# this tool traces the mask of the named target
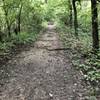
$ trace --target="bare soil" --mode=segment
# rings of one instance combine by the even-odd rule
[[[27,52],[24,47],[23,50],[23,51],[11,59],[7,64],[2,66],[2,73],[3,73],[1,77],[2,77],[0,84],[0,100],[88,100],[88,91],[85,85],[82,80],[84,78],[83,77],[79,71],[75,70],[73,66],[72,65],[70,57],[70,50],[68,50],[66,57],[64,52],[62,43],[59,38],[59,34],[56,31],[55,25],[48,25],[48,27],[45,32],[41,33],[37,41],[35,42],[34,47],[28,48],[27,47]]]

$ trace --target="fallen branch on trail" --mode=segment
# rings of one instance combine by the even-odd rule
[[[70,50],[70,48],[59,48],[49,49],[47,48],[48,51],[61,51]]]

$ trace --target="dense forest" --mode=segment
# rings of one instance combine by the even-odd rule
[[[48,25],[53,23],[56,27],[56,32],[59,33],[60,40],[63,44],[63,48],[58,48],[55,50],[60,50],[65,52],[66,56],[67,48],[71,52],[70,56],[71,62],[75,69],[82,73],[84,77],[84,81],[89,85],[91,86],[91,90],[90,88],[92,98],[88,100],[99,100],[98,98],[96,99],[96,97],[100,97],[100,40],[100,10],[100,0],[0,0],[0,68],[0,75],[1,77],[2,75],[2,67],[6,61],[8,61],[12,58],[8,57],[15,54],[11,52],[16,52],[15,48],[16,49],[18,50],[20,48],[24,46],[33,44],[34,42],[38,40],[39,33],[46,31]],[[8,100],[6,99],[0,99],[3,100]],[[80,99],[74,99],[77,100],[82,100]],[[85,99],[83,100],[87,100],[89,99]],[[1,81],[2,77],[0,79]],[[15,99],[10,99],[13,100]],[[23,100],[25,99],[20,99]],[[32,100],[34,99],[29,99]]]
[[[92,46],[94,50],[100,49],[99,48],[99,26],[99,18],[98,20],[99,12],[99,0],[87,1],[75,0],[70,1],[72,0],[53,1],[46,1],[44,2],[43,0],[37,1],[32,1],[26,0],[28,1],[21,0],[17,1],[9,0],[10,1],[5,0],[1,0],[0,7],[1,11],[0,12],[0,17],[0,39],[2,47],[3,45],[2,43],[7,41],[7,39],[11,40],[9,38],[13,37],[13,35],[18,35],[23,32],[24,33],[30,32],[29,33],[39,30],[41,28],[41,24],[43,21],[58,20],[65,23],[65,25],[70,25],[71,29],[75,28],[75,35],[77,38],[80,32],[86,34],[91,35],[92,39]],[[91,32],[93,34],[88,34]],[[91,27],[92,25],[92,29],[91,31]],[[47,3],[48,2],[48,4],[44,4]],[[91,14],[92,12],[92,16]]]

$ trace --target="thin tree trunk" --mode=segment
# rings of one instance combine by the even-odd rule
[[[21,15],[23,4],[21,4],[21,5],[18,16],[18,31],[20,34],[21,28]]]
[[[75,35],[78,36],[78,24],[77,15],[77,11],[76,7],[75,0],[72,0],[72,2],[74,13],[74,25],[75,31]]]
[[[70,20],[70,28],[72,28],[72,18],[73,20],[72,15],[72,5],[71,0],[69,0],[69,10],[70,16],[69,14]]]
[[[1,27],[0,30],[0,42],[2,42],[2,38],[3,36],[1,31]]]
[[[98,17],[97,4],[97,0],[91,0],[91,4],[92,16],[92,32],[93,44],[93,48],[94,50],[99,49],[99,39],[98,26]]]
[[[45,3],[49,2],[47,1],[49,0],[45,0]]]
[[[11,37],[11,33],[10,29],[11,27],[9,23],[8,16],[8,12],[5,8],[5,2],[6,1],[2,0],[3,2],[3,9],[5,14],[5,18],[7,26],[8,33],[9,37]]]
[[[5,11],[5,15],[6,19],[5,17],[6,21],[7,27],[9,37],[11,37],[10,25],[9,24],[8,18],[7,17],[8,15]]]

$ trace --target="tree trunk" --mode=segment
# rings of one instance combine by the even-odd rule
[[[7,26],[8,36],[11,37],[11,30],[10,32],[11,25],[9,23],[8,16],[8,12],[5,7],[5,0],[1,0],[3,1],[3,8],[5,15],[5,19]]]
[[[11,37],[11,34],[10,27],[11,26],[7,25],[8,33],[9,37]]]
[[[45,3],[49,2],[47,1],[49,0],[45,0]]]
[[[5,17],[6,21],[8,33],[8,36],[11,37],[11,34],[9,22],[7,17],[8,15],[8,14],[5,10],[5,15],[6,19]]]
[[[97,4],[97,0],[91,0],[91,4],[92,16],[92,32],[93,44],[93,48],[94,50],[99,49],[99,39],[98,26],[98,17]]]
[[[76,7],[75,0],[72,0],[72,2],[74,13],[74,25],[75,31],[75,35],[78,36],[78,24],[77,15],[77,11]]]
[[[21,5],[18,16],[18,31],[20,34],[21,28],[21,15],[23,4],[21,4]]]
[[[3,36],[1,30],[0,33],[0,41],[1,43],[3,39],[2,38]]]
[[[71,0],[69,0],[69,12],[70,16],[69,14],[70,20],[69,19],[70,23],[70,28],[72,28],[72,18],[73,20],[72,15],[72,5]]]

